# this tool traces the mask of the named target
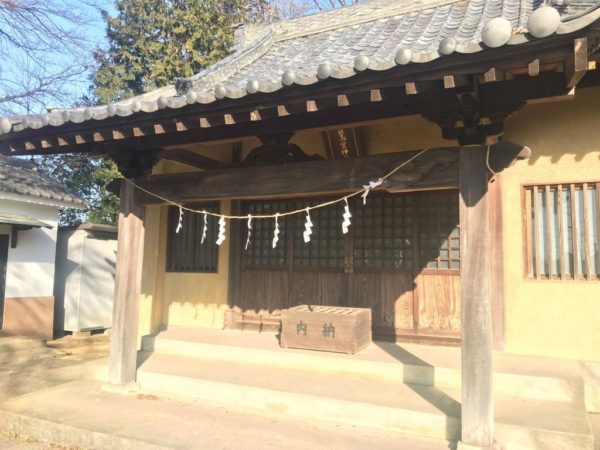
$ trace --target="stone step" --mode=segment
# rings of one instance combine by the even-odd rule
[[[432,365],[412,355],[395,344],[378,342],[357,355],[349,355],[279,348],[274,335],[260,335],[246,332],[241,340],[242,332],[236,331],[218,330],[219,335],[206,332],[201,337],[193,334],[184,335],[169,331],[153,336],[145,336],[142,342],[142,349],[149,352],[226,362],[242,362],[247,364],[342,375],[349,374],[368,378],[443,388],[461,389],[461,371],[458,367]],[[494,375],[494,389],[497,394],[526,398],[560,401],[572,401],[582,398],[582,384],[580,378],[559,374],[552,374],[496,371]]]
[[[274,366],[218,361],[214,359],[188,358],[173,355],[143,353],[137,379],[142,390],[168,397],[207,401],[298,417],[410,434],[454,442],[460,438],[460,394],[457,390],[377,379],[369,379],[351,374],[318,373]],[[497,439],[506,448],[526,448],[530,449],[569,448],[593,450],[593,442],[582,403],[524,399],[497,395],[495,401]]]
[[[376,386],[359,378],[333,376],[273,367],[237,364],[220,361],[193,361],[179,356],[155,354],[145,355],[147,359],[138,370],[137,380],[142,390],[169,396],[216,402],[300,417],[331,421],[356,426],[363,426],[453,441],[458,439],[460,432],[460,406],[455,399],[433,387],[401,384],[388,381],[379,381]]]

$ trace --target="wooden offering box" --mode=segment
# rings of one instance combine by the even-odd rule
[[[282,311],[282,322],[281,343],[282,347],[296,348],[337,352],[354,354],[363,349],[372,342],[371,321],[371,309],[365,308],[355,308],[301,305]]]

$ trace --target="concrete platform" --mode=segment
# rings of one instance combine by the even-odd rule
[[[366,426],[387,431],[410,433],[454,442],[460,438],[460,349],[452,348],[377,343],[357,355],[346,355],[279,348],[275,335],[248,332],[176,328],[144,339],[144,351],[140,355],[138,382],[143,390],[174,398],[189,398],[245,407],[291,417],[315,419],[356,426]],[[495,399],[497,439],[504,448],[555,449],[593,449],[593,443],[584,408],[582,384],[577,363],[496,354]]]
[[[381,450],[403,449],[410,450],[448,450],[446,441],[427,439],[390,432],[384,433],[366,428],[323,423],[315,420],[291,420],[278,414],[250,412],[241,408],[225,407],[213,403],[170,400],[133,391],[128,395],[103,391],[99,382],[76,381],[42,391],[32,393],[0,403],[0,429],[45,441],[83,448],[108,450],[221,449],[241,450],[270,449],[293,450],[302,449],[333,450],[337,449],[360,450],[371,448]]]

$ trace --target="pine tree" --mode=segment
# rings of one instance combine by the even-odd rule
[[[115,7],[117,14],[113,19],[104,13],[107,26],[108,49],[96,51],[95,57],[98,67],[94,77],[95,93],[100,102],[106,103],[152,90],[170,83],[177,77],[190,77],[227,56],[232,45],[234,28],[241,23],[269,17],[269,5],[266,0],[116,0]]]

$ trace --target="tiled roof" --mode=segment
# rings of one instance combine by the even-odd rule
[[[66,187],[38,172],[34,164],[26,160],[7,157],[0,155],[0,199],[3,193],[14,194],[29,196],[71,204],[75,207],[85,207],[85,202],[70,192]]]
[[[421,64],[456,53],[474,53],[493,47],[519,44],[557,34],[564,34],[579,30],[600,19],[600,0],[528,0],[371,0],[360,4],[290,20],[243,28],[236,33],[236,44],[232,55],[193,77],[175,80],[173,84],[139,96],[109,105],[94,107],[56,110],[42,115],[0,119],[0,134],[48,126],[59,126],[68,122],[79,123],[90,120],[102,120],[116,115],[123,117],[142,111],[148,113],[167,108],[175,109],[196,103],[209,104],[224,98],[237,99],[259,92],[268,93],[298,85],[309,85],[330,77],[339,79],[351,77],[365,70],[383,71],[399,65]]]

